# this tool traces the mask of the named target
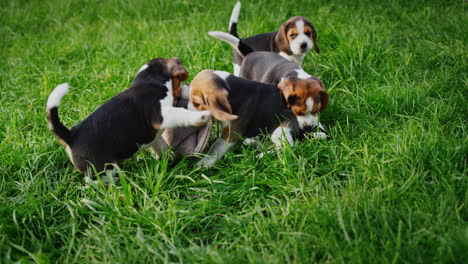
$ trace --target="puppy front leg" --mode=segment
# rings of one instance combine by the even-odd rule
[[[196,112],[188,110],[183,108],[171,107],[163,107],[161,110],[162,117],[162,121],[159,125],[155,123],[155,128],[159,129],[168,128],[172,128],[194,126],[201,126],[207,123],[211,117],[211,113],[208,111],[204,111]]]
[[[229,142],[224,139],[220,137],[214,143],[210,148],[208,154],[203,159],[196,163],[198,164],[196,165],[206,168],[211,167],[218,159],[222,158],[227,151],[234,146],[236,142]]]
[[[292,129],[288,126],[280,126],[274,130],[271,136],[271,139],[275,145],[278,149],[280,149],[284,146],[282,144],[285,142],[289,143],[289,145],[293,146],[294,144],[293,138],[292,135]]]
[[[280,126],[274,130],[271,136],[271,140],[275,145],[278,150],[282,150],[284,145],[282,144],[287,143],[291,146],[295,145],[294,144],[292,133],[292,129],[290,127],[286,126]],[[264,155],[264,153],[260,153],[257,157],[262,158]],[[272,151],[271,150],[266,153],[271,153]]]

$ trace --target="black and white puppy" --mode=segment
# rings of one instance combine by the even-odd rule
[[[157,58],[150,61],[140,69],[130,87],[117,95],[102,105],[89,116],[70,130],[61,123],[58,114],[58,107],[62,98],[68,91],[69,85],[65,83],[57,86],[49,96],[47,104],[47,114],[49,127],[56,137],[65,147],[70,160],[77,169],[88,176],[92,175],[91,167],[94,166],[98,172],[105,170],[108,164],[119,163],[133,155],[144,146],[150,146],[156,155],[160,155],[168,147],[160,137],[165,128],[169,128],[204,125],[211,118],[209,111],[195,112],[180,108],[173,107],[174,98],[178,98],[181,93],[180,83],[188,78],[188,73],[179,59],[174,57],[169,59]]]
[[[210,110],[214,117],[223,123],[221,135],[210,148],[208,155],[198,162],[199,166],[209,167],[225,154],[229,149],[239,141],[245,139],[253,143],[257,142],[256,137],[260,135],[271,134],[271,139],[278,149],[282,147],[283,141],[293,145],[295,138],[302,138],[304,131],[299,128],[297,120],[291,110],[283,105],[280,91],[274,86],[241,78],[224,71],[202,70],[192,81],[190,85],[190,99],[192,106],[201,111]]]
[[[318,113],[324,111],[328,104],[328,94],[325,89],[323,82],[318,78],[308,74],[300,67],[296,64],[287,60],[278,54],[273,52],[256,52],[241,40],[227,33],[221,32],[209,32],[209,34],[228,43],[236,49],[244,58],[240,68],[240,77],[241,77],[277,86],[282,93],[285,105],[290,108],[296,117],[300,128],[305,130],[314,129],[319,126],[324,138],[329,138],[325,131],[318,121]]]
[[[289,19],[281,25],[278,31],[260,34],[241,39],[241,40],[255,51],[268,51],[277,53],[289,60],[301,66],[304,57],[307,52],[313,48],[319,54],[319,49],[317,45],[317,34],[313,25],[310,21],[303,17],[299,16],[296,16]],[[229,33],[238,38],[237,30],[238,18],[240,11],[241,3],[237,2],[232,11],[229,24]],[[234,74],[239,76],[239,69],[243,59],[243,56],[236,51],[234,51],[233,59],[234,65]]]

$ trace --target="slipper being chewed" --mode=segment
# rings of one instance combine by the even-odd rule
[[[206,125],[198,127],[185,127],[179,128],[167,129],[162,133],[162,137],[166,142],[170,146],[178,153],[182,155],[187,155],[201,153],[206,146],[208,141],[212,126],[212,121],[210,120]],[[188,100],[179,99],[175,101],[174,106],[179,107],[187,108]]]

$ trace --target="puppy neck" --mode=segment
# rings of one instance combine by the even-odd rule
[[[290,61],[297,64],[299,66],[301,66],[304,58],[305,54],[292,54],[290,55],[282,51],[278,54],[280,55],[289,61]]]

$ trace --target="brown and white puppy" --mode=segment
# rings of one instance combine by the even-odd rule
[[[268,51],[277,53],[300,66],[306,53],[313,48],[319,54],[319,49],[317,45],[317,34],[313,25],[310,21],[303,17],[299,16],[293,16],[281,25],[278,31],[260,34],[241,39],[241,40],[255,51]],[[238,38],[237,30],[238,18],[241,6],[240,2],[237,2],[232,11],[229,26],[229,33]],[[233,59],[234,65],[234,74],[239,76],[239,69],[243,59],[243,56],[236,51],[234,51]]]
[[[295,138],[301,139],[306,131],[300,129],[297,120],[291,110],[286,107],[282,103],[281,93],[275,86],[245,79],[222,71],[204,70],[193,79],[190,85],[190,101],[197,110],[210,110],[214,117],[222,122],[222,131],[220,136],[210,148],[208,155],[198,162],[200,166],[209,167],[225,154],[235,143],[243,139],[255,143],[257,136],[271,134],[271,139],[278,149],[282,147],[283,142],[293,145]],[[323,137],[323,135],[314,135],[314,137]]]
[[[234,36],[223,32],[210,32],[211,35],[228,43],[241,53],[245,57],[240,68],[240,77],[265,83],[277,86],[282,93],[286,106],[290,107],[297,119],[300,128],[306,130],[313,129],[319,125],[318,118],[318,113],[324,111],[328,104],[328,94],[325,89],[323,82],[318,78],[308,74],[300,67],[296,64],[287,60],[278,54],[273,52],[254,51],[245,43]]]
[[[203,125],[211,118],[209,111],[195,112],[180,108],[173,107],[174,98],[179,97],[181,92],[180,82],[187,80],[188,73],[179,59],[174,57],[169,59],[157,58],[150,61],[141,67],[130,87],[117,95],[102,105],[89,116],[70,130],[61,123],[58,114],[58,107],[62,98],[68,91],[69,85],[65,83],[57,86],[49,96],[47,104],[47,113],[49,128],[64,146],[71,161],[76,168],[88,176],[92,176],[92,165],[98,173],[109,168],[107,164],[119,163],[133,155],[144,146],[150,146],[157,156],[168,146],[159,138],[165,128],[170,128]]]

